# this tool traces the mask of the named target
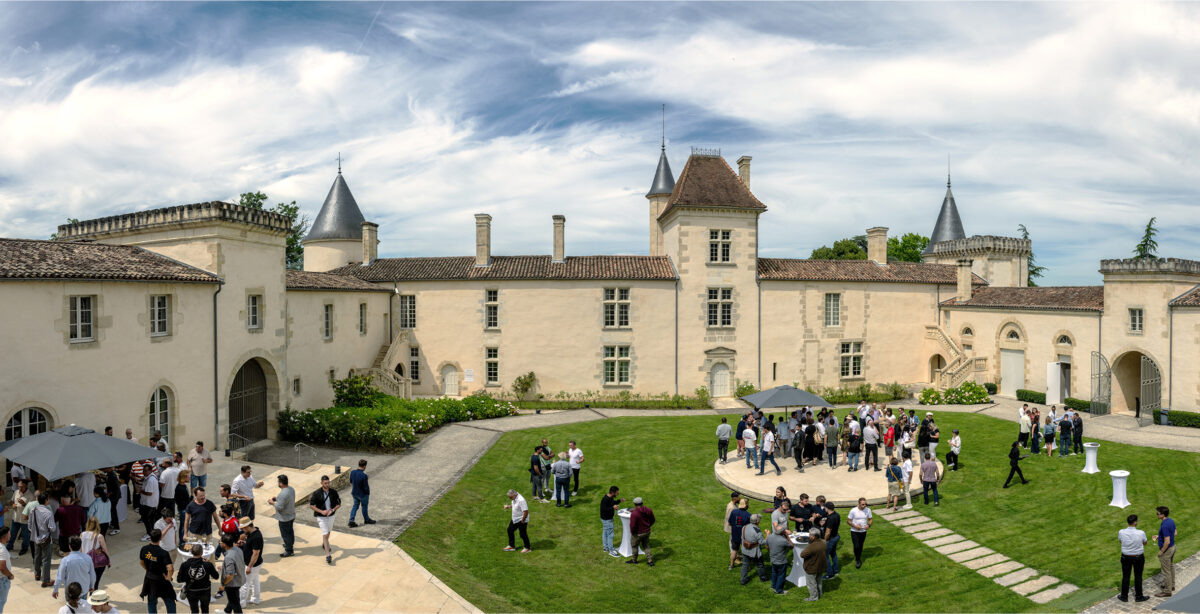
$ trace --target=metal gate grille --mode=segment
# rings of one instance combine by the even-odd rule
[[[1143,354],[1141,358],[1140,383],[1140,402],[1137,415],[1139,422],[1144,425],[1153,423],[1154,418],[1161,407],[1161,373],[1155,362]]]
[[[1111,399],[1111,368],[1106,358],[1098,352],[1092,351],[1091,356],[1091,393],[1090,412],[1094,415],[1105,415],[1110,413]]]
[[[264,372],[255,360],[250,360],[236,374],[229,398],[229,449],[236,449],[255,441],[265,439],[267,435],[266,412],[266,402],[267,390]]]

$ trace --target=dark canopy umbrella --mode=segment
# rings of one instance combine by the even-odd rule
[[[1200,578],[1197,578],[1182,589],[1178,591],[1170,598],[1161,603],[1153,608],[1156,610],[1166,610],[1179,612],[1200,613]]]
[[[811,406],[829,407],[833,406],[820,397],[816,395],[789,385],[784,385],[741,397],[742,400],[759,409],[804,406]]]
[[[52,481],[68,476],[101,468],[120,465],[128,462],[156,457],[160,453],[153,449],[134,442],[97,433],[92,430],[70,425],[39,434],[0,443],[0,455],[15,463],[28,467]]]

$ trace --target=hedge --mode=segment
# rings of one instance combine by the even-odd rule
[[[287,409],[279,413],[279,438],[288,441],[298,441],[358,449],[399,450],[415,442],[418,434],[429,432],[446,423],[501,417],[517,414],[514,404],[475,395],[461,399],[440,398],[434,399],[403,399],[379,395],[371,407],[335,407],[305,411]]]
[[[619,398],[584,400],[565,400],[561,401],[551,400],[521,401],[512,402],[515,406],[521,409],[552,410],[579,409],[594,407],[599,408],[628,409],[704,409],[708,407],[708,403],[698,398],[677,396],[669,399],[623,399]]]
[[[983,384],[986,390],[989,395],[993,395],[997,393],[998,388],[997,388],[996,384],[989,382]]]
[[[1176,426],[1196,428],[1200,428],[1200,414],[1189,412],[1174,410],[1170,410],[1168,416],[1170,425]]]
[[[1063,405],[1074,410],[1090,412],[1090,401],[1069,397],[1063,400]]]
[[[921,391],[918,398],[919,405],[937,405],[941,404],[954,405],[960,405],[979,404],[991,402],[985,387],[972,381],[968,381],[955,388],[949,388],[943,391],[939,391],[933,388],[926,388]]]
[[[853,404],[863,400],[876,403],[907,399],[911,395],[906,387],[898,383],[885,384],[881,383],[874,386],[865,383],[855,387],[845,388],[833,388],[829,387],[819,388],[807,387],[806,391],[817,395],[833,405]],[[797,382],[792,385],[798,387]]]
[[[1016,398],[1021,401],[1029,403],[1046,404],[1046,393],[1024,389],[1018,389],[1016,392]]]

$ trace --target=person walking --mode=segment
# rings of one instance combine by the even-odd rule
[[[82,540],[77,534],[69,538],[68,542],[69,554],[62,558],[59,564],[57,576],[53,585],[52,595],[53,599],[58,599],[60,589],[77,582],[82,587],[88,587],[88,593],[96,582],[96,574],[92,559],[86,554],[82,552]]]
[[[224,612],[229,613],[242,613],[241,594],[241,587],[246,581],[245,566],[241,549],[237,547],[234,538],[228,534],[221,537],[220,546],[224,554],[224,558],[222,566],[220,588],[218,595],[223,593],[227,598],[228,602]]]
[[[261,601],[261,584],[259,576],[264,548],[263,534],[254,524],[253,520],[248,517],[242,517],[239,522],[239,526],[244,536],[239,545],[242,552],[246,567],[246,579],[241,588],[240,602],[244,604],[258,605]]]
[[[953,471],[957,471],[959,467],[959,458],[962,444],[958,429],[953,429],[953,436],[950,441],[950,450],[947,454],[946,459],[946,464]],[[1035,443],[1036,446],[1036,438]]]
[[[0,548],[0,612],[3,612],[12,583],[15,577],[12,571],[12,557],[8,548]],[[15,539],[15,536],[10,538],[10,528],[5,526],[0,526],[0,544],[9,543]]]
[[[193,490],[198,487],[207,487],[207,473],[208,465],[213,462],[211,455],[204,447],[203,441],[197,441],[193,449],[189,451],[186,461],[190,474],[190,489]]]
[[[1050,414],[1045,417],[1045,423],[1042,430],[1046,454],[1048,458],[1052,458],[1052,452],[1054,447],[1055,437],[1055,428]]]
[[[737,457],[744,457],[745,451],[743,437],[745,431],[747,427],[747,418],[748,414],[743,414],[736,426],[733,435],[736,441],[737,451]]]
[[[88,607],[83,597],[85,593],[84,589],[79,582],[70,582],[66,588],[66,604],[59,609],[58,614],[74,614],[84,612],[90,612],[90,607]]]
[[[348,526],[353,528],[358,526],[355,521],[356,514],[361,504],[364,524],[376,524],[376,521],[370,518],[368,510],[370,493],[369,479],[366,470],[368,462],[365,458],[358,461],[358,468],[350,472],[351,493],[353,499]]]
[[[1025,479],[1019,465],[1021,458],[1020,450],[1018,441],[1013,441],[1009,454],[1010,472],[1002,488],[1008,488],[1014,475],[1019,476],[1023,484],[1027,484],[1029,481]]]
[[[1029,443],[1030,433],[1032,429],[1031,419],[1027,410],[1022,409],[1020,418],[1019,419],[1019,426],[1018,441],[1021,448],[1028,447]]]
[[[728,423],[726,418],[722,416],[721,421],[716,430],[718,457],[721,464],[727,463],[727,457],[729,442],[733,429]]]
[[[108,550],[103,530],[97,518],[93,517],[88,519],[86,529],[81,536],[81,552],[88,556],[94,566],[95,580],[88,590],[96,590],[104,572],[111,564],[111,554]]]
[[[848,472],[854,472],[858,470],[859,459],[861,454],[862,444],[861,434],[852,430],[847,434],[847,456]]]
[[[650,547],[650,537],[651,529],[655,522],[653,511],[649,507],[645,506],[641,497],[635,497],[633,501],[634,507],[631,513],[630,524],[630,530],[634,537],[633,544],[633,557],[625,563],[630,564],[637,564],[639,553],[644,552],[648,566],[653,567],[654,562]]]
[[[743,549],[744,528],[752,523],[752,517],[747,510],[749,501],[741,498],[739,493],[734,492],[731,497],[731,503],[734,507],[726,517],[726,524],[729,528],[730,538],[730,557],[729,570],[733,569]],[[742,560],[744,565],[745,558],[743,555]],[[746,573],[743,569],[743,579]]]
[[[238,501],[239,516],[246,516],[255,519],[254,489],[263,487],[263,482],[254,480],[250,465],[243,465],[240,470],[240,474],[233,481],[231,485],[231,496]]]
[[[1158,558],[1161,566],[1163,578],[1162,590],[1154,596],[1162,598],[1170,597],[1175,589],[1175,580],[1173,560],[1175,552],[1175,542],[1176,530],[1175,521],[1169,517],[1170,511],[1167,506],[1157,506],[1156,512],[1161,525],[1156,536],[1156,543],[1158,547]]]
[[[753,426],[753,422],[751,419],[742,433],[742,447],[745,453],[746,467],[759,469],[759,461],[756,448],[757,435]]]
[[[574,496],[578,494],[579,486],[579,478],[581,466],[585,460],[582,450],[577,447],[575,440],[570,440],[568,453],[569,462],[569,466],[574,479],[574,487],[571,492],[571,495]]]
[[[605,552],[613,557],[620,557],[619,553],[613,545],[615,533],[614,528],[614,517],[615,513],[623,499],[618,499],[619,488],[615,485],[611,486],[606,495],[602,497],[600,505],[600,517],[602,524],[602,547]]]
[[[863,561],[863,549],[867,532],[873,524],[873,514],[867,505],[866,498],[859,498],[857,506],[848,513],[848,521],[850,526],[856,569],[860,569]]]
[[[938,485],[942,479],[942,475],[938,467],[936,460],[928,453],[926,453],[924,462],[920,465],[923,493],[922,491],[925,506],[929,504],[929,491],[933,491],[934,507],[939,506],[939,500]]]
[[[570,464],[567,460],[568,456],[566,452],[560,452],[558,456],[559,460],[553,463],[551,470],[554,477],[554,497],[556,500],[556,506],[561,507],[571,507],[570,500],[570,492],[569,488],[571,473]]]
[[[99,590],[93,592],[86,600],[94,613],[101,614],[121,614],[120,610],[111,605],[109,597],[106,591]]]
[[[1140,603],[1150,598],[1143,595],[1142,584],[1142,578],[1145,560],[1144,553],[1144,547],[1148,540],[1145,533],[1137,528],[1138,518],[1137,514],[1132,514],[1127,517],[1128,526],[1118,532],[1118,539],[1120,543],[1122,576],[1120,593],[1117,598],[1123,602],[1127,602],[1130,585],[1130,575],[1133,571],[1134,583],[1135,601]]]
[[[322,544],[327,564],[332,565],[330,535],[333,525],[334,516],[341,506],[340,498],[337,491],[330,487],[330,481],[328,475],[322,475],[321,480],[321,488],[310,496],[308,507],[312,510],[322,534]]]
[[[120,521],[127,511],[127,505],[124,504],[127,497],[124,493],[128,487],[122,484],[119,473],[116,467],[110,467],[106,469],[105,480],[105,487],[110,507],[110,521],[107,535],[115,535],[120,533]]]
[[[805,601],[817,601],[823,594],[823,577],[827,568],[826,543],[819,532],[812,532],[810,536],[810,541],[800,554],[803,564],[809,596]]]
[[[832,501],[825,501],[826,512],[824,520],[824,539],[826,543],[826,553],[828,561],[825,578],[830,579],[836,576],[840,570],[837,555],[837,547],[840,540],[839,532],[841,520],[841,516],[836,510],[836,504]]]
[[[268,503],[274,507],[279,530],[284,552],[280,554],[280,558],[286,558],[294,555],[295,489],[289,486],[287,475],[281,474],[276,478],[279,490],[276,496],[269,499]]]
[[[752,513],[749,517],[748,523],[742,528],[739,540],[739,546],[742,557],[741,574],[740,582],[743,586],[750,581],[749,574],[752,569],[756,570],[760,581],[768,581],[768,574],[763,563],[761,547],[766,544],[766,540],[759,526],[761,515]]]
[[[219,579],[219,574],[211,562],[203,559],[203,547],[199,544],[192,544],[190,551],[192,556],[181,565],[177,575],[176,581],[183,584],[183,591],[192,613],[208,613],[211,600],[211,581]]]
[[[531,552],[531,546],[527,531],[529,516],[529,511],[527,502],[516,490],[508,489],[507,496],[511,503],[505,505],[504,509],[511,510],[511,519],[507,529],[508,539],[508,544],[503,551],[515,551],[515,534],[519,531],[523,544],[523,549],[519,552],[526,553]]]
[[[143,585],[139,596],[147,600],[147,611],[151,614],[157,614],[157,602],[160,598],[164,601],[167,612],[173,614],[176,610],[175,604],[176,598],[172,582],[173,574],[173,566],[167,552],[160,545],[162,534],[158,529],[152,529],[150,533],[150,543],[142,547],[139,556],[140,563],[145,572]]]
[[[775,426],[769,422],[763,429],[762,444],[761,448],[760,469],[758,475],[763,475],[766,467],[766,462],[770,461],[775,468],[777,475],[781,475],[781,471],[774,458],[774,454],[776,446]]]
[[[896,510],[898,506],[901,493],[903,486],[903,473],[900,467],[897,459],[893,457],[890,459],[886,474],[888,489],[888,498],[886,510]]]
[[[50,567],[52,552],[56,545],[52,539],[55,532],[58,528],[52,513],[47,505],[48,495],[44,492],[38,492],[35,501],[27,505],[25,514],[28,518],[30,531],[34,545],[34,566],[35,580],[40,580],[42,588],[51,586],[50,575]],[[33,506],[31,510],[29,505]]]

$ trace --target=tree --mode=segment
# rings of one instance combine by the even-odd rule
[[[1043,277],[1046,271],[1046,267],[1037,264],[1035,256],[1031,248],[1030,254],[1027,261],[1028,277],[1028,286],[1035,287],[1038,285],[1035,280]],[[1024,240],[1030,240],[1029,232],[1024,224],[1019,224],[1018,228],[1021,235]]]
[[[923,252],[931,239],[914,233],[907,233],[900,237],[889,237],[887,247],[887,257],[889,261],[912,262],[921,262]]]
[[[824,246],[814,249],[810,255],[810,259],[833,260],[865,260],[867,257],[867,253],[864,247],[859,244],[854,238],[848,238],[835,241],[832,247]]]
[[[1158,258],[1157,253],[1158,245],[1155,237],[1159,231],[1155,228],[1156,217],[1151,217],[1144,230],[1143,236],[1141,240],[1136,246],[1133,252],[1136,259],[1154,259]]]
[[[303,248],[302,241],[309,228],[309,221],[307,217],[300,214],[296,200],[289,204],[279,203],[270,210],[286,217],[290,220],[291,228],[286,240],[287,268],[296,270],[303,269]],[[268,196],[259,190],[258,192],[240,194],[239,205],[252,209],[264,210]]]
[[[74,224],[79,222],[80,220],[76,218],[67,218],[67,224]],[[57,230],[50,235],[50,240],[58,240],[58,235]]]

